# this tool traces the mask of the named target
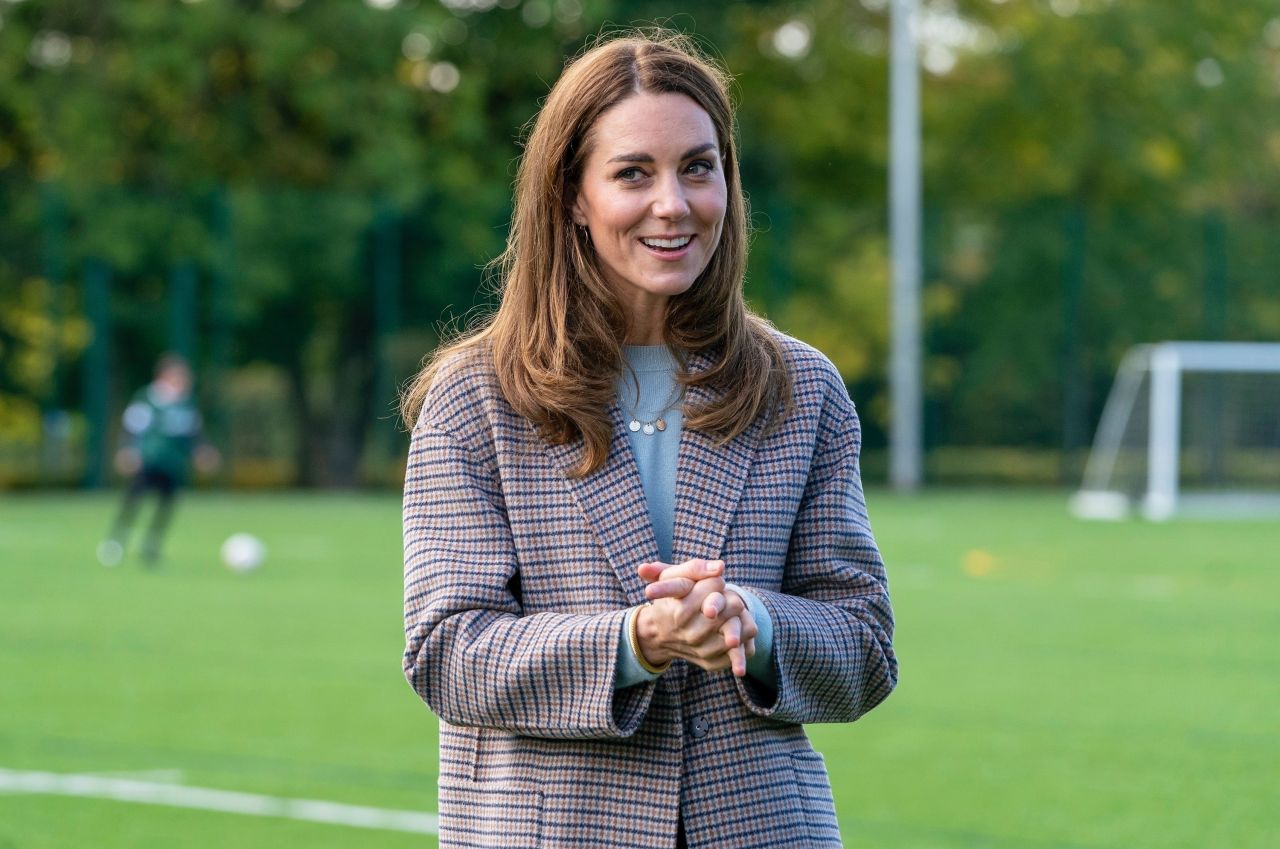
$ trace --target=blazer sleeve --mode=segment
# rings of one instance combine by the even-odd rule
[[[558,738],[628,737],[640,726],[654,689],[653,684],[614,691],[617,643],[627,608],[590,615],[542,612],[524,616],[519,598],[517,560],[494,463],[486,463],[453,434],[421,422],[413,434],[404,493],[405,586],[404,601],[406,645],[402,664],[408,681],[438,716],[452,725],[496,728],[531,736]]]
[[[871,531],[858,469],[860,430],[856,414],[846,395],[820,426],[810,471],[791,536],[780,592],[751,588],[767,609],[773,622],[773,657],[776,674],[776,692],[750,679],[734,679],[741,698],[749,710],[758,715],[790,723],[854,721],[885,699],[897,684],[898,667],[892,644],[893,620],[884,565]]]

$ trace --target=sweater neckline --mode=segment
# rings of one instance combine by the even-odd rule
[[[623,358],[633,371],[637,373],[674,372],[678,366],[678,360],[666,345],[622,345]]]

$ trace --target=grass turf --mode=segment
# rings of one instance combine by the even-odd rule
[[[1089,524],[1069,519],[1060,494],[954,492],[904,499],[872,492],[872,519],[888,564],[897,617],[903,683],[891,700],[855,726],[811,726],[813,742],[826,755],[847,846],[916,849],[1250,848],[1274,846],[1280,774],[1280,533],[1274,523]],[[134,561],[109,570],[96,565],[92,551],[116,504],[103,496],[0,496],[0,769],[83,773],[179,770],[189,785],[398,809],[434,811],[435,723],[401,678],[399,504],[390,496],[196,495],[179,507],[164,568],[147,573]],[[0,849],[94,847],[422,847],[435,841],[419,835],[88,799],[0,794]],[[217,564],[218,545],[236,530],[256,533],[269,547],[268,563],[257,573],[236,576]]]

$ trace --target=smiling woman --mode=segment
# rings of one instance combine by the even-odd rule
[[[535,121],[519,168],[511,233],[500,263],[501,305],[479,330],[437,351],[404,399],[405,420],[414,428],[404,498],[406,677],[441,719],[440,846],[828,847],[841,845],[824,762],[808,743],[802,723],[854,720],[886,698],[898,679],[885,571],[868,523],[858,471],[859,423],[840,376],[823,354],[778,332],[745,306],[746,218],[725,75],[681,37],[663,32],[605,40],[568,65]]]
[[[718,244],[726,210],[726,188],[716,132],[708,113],[684,94],[638,92],[601,115],[587,140],[589,151],[573,207],[573,220],[587,231],[616,297],[623,301],[629,318],[628,343],[654,345],[664,343],[668,299],[686,292],[706,268]]]

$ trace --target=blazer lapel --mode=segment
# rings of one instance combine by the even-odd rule
[[[592,527],[631,604],[644,603],[644,582],[635,571],[640,563],[657,560],[659,555],[639,474],[620,409],[614,403],[610,411],[614,431],[608,458],[604,466],[586,477],[572,478],[566,473],[579,461],[584,451],[582,439],[547,448]],[[745,483],[764,423],[758,418],[748,429],[725,445],[716,445],[712,437],[690,429],[682,429],[678,452],[672,553],[676,563],[695,557],[719,558]],[[687,404],[700,405],[715,398],[715,392],[703,386],[689,389]],[[711,359],[699,353],[691,358],[689,366],[694,372],[711,366]]]
[[[644,562],[657,560],[659,555],[636,462],[627,437],[621,412],[614,403],[610,412],[613,425],[613,435],[608,459],[603,467],[585,477],[573,478],[566,473],[581,459],[584,449],[582,438],[560,445],[549,445],[548,450],[556,463],[566,474],[566,481],[591,525],[631,604],[643,604],[645,583],[636,572],[636,567]]]
[[[677,469],[672,556],[677,563],[694,557],[714,559],[721,555],[730,523],[737,508],[763,425],[762,419],[757,418],[745,431],[724,445],[717,445],[712,437],[686,428],[682,430]],[[715,392],[703,386],[690,388],[687,403],[696,406],[716,398]],[[712,361],[702,354],[691,357],[690,369],[694,371],[705,369]]]

